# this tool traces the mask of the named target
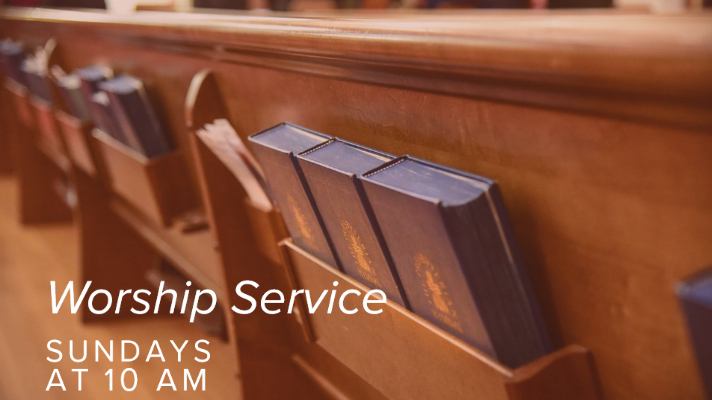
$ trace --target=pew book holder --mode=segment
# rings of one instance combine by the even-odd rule
[[[193,78],[187,95],[185,112],[186,118],[186,125],[193,140],[196,154],[201,146],[195,138],[195,131],[218,119],[229,119],[229,114],[213,72],[209,69],[205,69],[198,72]],[[281,264],[281,256],[277,243],[288,236],[281,216],[275,208],[264,209],[253,203],[249,198],[245,196],[245,205],[249,230],[253,234],[258,251],[269,260],[277,264]],[[208,197],[207,193],[203,195],[208,203]],[[203,166],[198,167],[204,173]],[[208,188],[203,188],[204,193]]]
[[[20,122],[25,130],[32,134],[37,147],[45,156],[65,173],[69,173],[70,163],[67,157],[66,146],[59,132],[52,105],[43,100],[30,95],[27,89],[12,80],[8,79],[6,82],[6,88],[10,94],[11,100]]]
[[[36,118],[38,134],[39,132],[38,140],[44,141],[47,146],[57,153],[63,154],[67,154],[66,147],[58,127],[53,106],[50,103],[30,95],[29,102]]]
[[[190,175],[181,151],[174,151],[168,154],[152,158],[148,158],[128,148],[102,131],[95,128],[92,134],[100,154],[104,161],[111,189],[118,195],[148,217],[164,226],[169,226],[174,218],[199,207],[189,182],[186,177]]]
[[[91,130],[92,126],[90,123],[81,121],[75,117],[62,111],[56,111],[56,118],[65,143],[67,147],[67,153],[73,165],[93,177],[102,177],[102,173],[99,172],[103,162],[98,158],[98,152],[92,150]]]
[[[321,347],[390,399],[437,399],[540,400],[575,399],[600,399],[594,363],[590,351],[578,345],[570,345],[531,363],[515,369],[508,368],[389,300],[379,315],[371,315],[361,311],[348,316],[338,310],[328,315],[326,307],[321,307],[313,314],[306,313],[305,302],[301,301],[296,317],[303,326],[306,340]],[[295,289],[304,289],[314,293],[333,288],[333,281],[338,282],[338,293],[356,289],[362,296],[352,295],[345,297],[344,309],[356,309],[368,288],[321,261],[295,245],[289,238],[280,243],[285,267]]]
[[[247,215],[251,231],[254,237],[257,248],[260,253],[276,264],[280,264],[282,261],[281,251],[277,244],[288,236],[281,214],[277,210],[273,208],[265,210],[257,206],[247,197],[245,201],[246,205]]]

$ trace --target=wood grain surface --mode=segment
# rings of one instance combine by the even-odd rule
[[[183,102],[193,75],[204,68],[212,69],[237,132],[243,137],[285,120],[395,154],[410,154],[498,180],[548,325],[558,346],[581,344],[592,351],[605,398],[616,400],[700,399],[704,397],[684,323],[673,289],[674,283],[712,262],[712,115],[709,111],[712,98],[712,16],[708,14],[657,15],[553,12],[543,14],[467,12],[434,15],[411,13],[368,18],[357,13],[298,17],[143,13],[128,17],[85,12],[3,10],[0,34],[39,44],[54,36],[62,47],[64,63],[71,69],[99,62],[146,80],[178,146],[189,154]],[[194,168],[186,178],[198,182]]]

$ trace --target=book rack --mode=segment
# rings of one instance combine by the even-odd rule
[[[326,307],[321,307],[313,314],[306,313],[305,303],[301,303],[298,321],[305,326],[306,340],[321,347],[390,399],[399,400],[424,398],[514,400],[543,399],[572,399],[591,400],[599,398],[592,357],[589,351],[582,346],[570,345],[527,365],[514,369],[508,368],[389,300],[381,314],[371,315],[361,310],[350,316],[337,311],[328,315]],[[339,293],[348,290],[357,290],[361,295],[350,295],[344,303],[344,309],[358,309],[365,293],[370,289],[301,249],[289,239],[279,243],[284,253],[284,266],[294,277],[294,290],[304,289],[316,294],[338,282]]]
[[[92,124],[81,121],[74,116],[63,111],[59,110],[55,112],[58,125],[63,138],[66,145],[69,158],[74,166],[90,176],[100,179],[106,179],[105,173],[101,169],[103,162],[100,158],[100,153],[92,149],[93,144],[91,130],[92,132]]]
[[[186,124],[190,132],[191,146],[196,159],[199,160],[197,168],[203,177],[201,181],[201,189],[205,203],[210,203],[211,196],[205,180],[206,166],[204,162],[206,157],[215,161],[211,151],[204,145],[200,141],[195,134],[196,130],[221,118],[229,120],[229,114],[225,106],[213,73],[207,69],[199,72],[194,76],[186,98]],[[252,233],[257,250],[271,262],[280,263],[280,252],[277,246],[278,242],[287,236],[286,229],[279,213],[275,208],[263,209],[253,204],[237,184],[234,194],[236,197],[243,198],[247,230]],[[227,179],[232,183],[236,183],[236,179],[232,177]],[[222,170],[220,163],[215,166]]]
[[[599,399],[591,353],[581,346],[569,346],[533,363],[514,370],[505,367],[490,358],[395,304],[389,302],[381,315],[369,315],[362,311],[355,315],[346,315],[338,311],[327,315],[325,306],[313,315],[308,314],[304,299],[300,298],[292,315],[284,323],[292,325],[291,334],[291,366],[299,369],[332,398],[359,398],[354,394],[369,389],[380,392],[386,399],[457,398],[483,398],[495,400],[562,399]],[[225,250],[221,251],[224,268],[232,272],[227,279],[228,288],[238,283],[237,278],[254,280],[271,288],[293,290],[306,289],[316,294],[333,287],[332,282],[339,281],[339,292],[354,288],[361,293],[368,291],[366,287],[300,249],[289,240],[279,241],[287,234],[277,211],[258,209],[247,200],[238,182],[193,132],[191,138],[199,169],[203,194],[211,210],[211,217],[221,249],[237,248],[240,255],[233,258]],[[186,107],[187,125],[193,130],[228,115],[214,74],[206,70],[196,74],[191,84]],[[263,334],[268,334],[268,318],[254,316],[248,322],[242,321],[235,328],[241,340],[248,343],[250,338],[245,325],[252,324]],[[333,378],[333,362],[341,363],[349,372],[342,372],[341,379]],[[331,388],[336,392],[329,395],[325,387]],[[240,198],[245,206],[239,211]],[[352,303],[362,297],[352,296]],[[357,308],[352,304],[346,304],[346,308]]]
[[[18,83],[8,78],[5,83],[5,87],[9,95],[10,99],[8,103],[12,104],[14,110],[17,116],[17,121],[21,124],[21,128],[32,130],[35,124],[35,121],[29,105],[29,95],[27,89]]]
[[[256,296],[260,296],[270,289],[289,290],[288,278],[281,266],[281,257],[277,242],[286,236],[281,217],[275,209],[262,209],[252,205],[239,182],[230,171],[195,134],[196,130],[220,118],[230,119],[214,74],[209,70],[202,70],[193,77],[185,103],[185,115],[193,157],[198,171],[201,190],[212,231],[218,243],[221,263],[230,304],[244,306],[244,300],[237,296],[234,289],[241,281],[250,280],[259,283],[259,288],[249,291]],[[270,315],[260,312],[243,315],[230,312],[227,319],[229,337],[239,346],[236,352],[239,358],[244,398],[305,398],[317,400],[342,399],[346,397],[331,393],[329,380],[306,360],[318,359],[321,365],[332,374],[360,380],[326,353],[309,349],[295,353],[295,346],[305,346],[298,324],[284,314]],[[380,399],[374,390],[358,385],[365,398]]]
[[[169,226],[175,218],[198,207],[197,200],[193,194],[191,185],[184,177],[188,175],[187,165],[180,151],[175,151],[159,157],[148,158],[130,149],[107,134],[95,128],[92,134],[100,154],[105,163],[109,183],[112,190],[150,218],[160,223],[164,226]]]

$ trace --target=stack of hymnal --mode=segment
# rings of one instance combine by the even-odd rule
[[[687,322],[689,331],[695,351],[703,382],[706,388],[709,398],[712,398],[712,269],[708,269],[680,283],[677,290]]]
[[[66,110],[80,121],[86,122],[91,120],[91,113],[89,105],[87,102],[82,89],[82,82],[80,77],[75,74],[66,74],[61,67],[55,65],[50,68],[50,72],[58,87]]]
[[[272,208],[272,203],[264,188],[262,172],[254,158],[228,121],[224,119],[218,119],[195,132],[198,137],[218,158],[232,173],[238,180],[244,189],[249,199],[253,205],[262,210],[267,211]]]
[[[541,314],[520,258],[497,185],[488,179],[408,156],[398,157],[343,140],[335,139],[288,123],[250,136],[250,142],[263,168],[270,193],[285,219],[287,228],[295,243],[369,287],[383,290],[389,298],[510,367],[516,367],[546,355],[551,349]]]
[[[5,76],[24,86],[27,85],[24,74],[21,69],[23,63],[27,55],[26,55],[24,47],[22,43],[13,41],[9,39],[0,41],[0,60]]]
[[[35,53],[28,55],[24,60],[21,66],[21,70],[24,74],[28,89],[35,97],[49,103],[54,103],[54,98],[51,83],[48,76],[48,59],[46,51],[44,47],[38,47]]]
[[[95,83],[99,91],[92,94],[92,105],[97,126],[106,133],[137,152],[147,157],[155,157],[168,153],[171,149],[167,137],[160,124],[157,116],[147,95],[142,81],[134,77],[124,75],[106,80],[101,79],[97,82],[91,82],[80,74],[83,83],[87,86],[84,90],[93,91],[92,83]]]

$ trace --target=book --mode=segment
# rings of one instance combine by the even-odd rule
[[[36,52],[27,56],[23,61],[21,66],[21,70],[25,77],[28,89],[33,96],[47,103],[54,104],[54,97],[52,91],[52,87],[48,77],[48,59],[42,47],[39,47]]]
[[[531,286],[522,264],[496,183],[488,179],[408,156],[403,156],[364,174],[361,178],[365,192],[378,222],[413,311],[420,316],[510,367],[514,368],[539,358],[550,351],[549,339]]]
[[[50,68],[50,73],[56,83],[66,110],[80,121],[85,122],[91,120],[91,116],[90,105],[86,103],[82,88],[82,80],[75,74],[66,74],[61,67],[55,65]]]
[[[372,288],[382,290],[388,299],[406,307],[408,303],[399,279],[375,218],[363,192],[358,176],[363,173],[393,159],[392,155],[339,139],[332,139],[326,143],[305,151],[298,155],[298,160],[322,218],[328,235],[331,239],[344,271],[349,276]]]
[[[101,107],[101,104],[109,104],[108,96],[104,93],[98,101],[94,99],[94,95],[100,92],[97,84],[113,77],[113,70],[107,67],[96,65],[91,66],[75,70],[74,74],[79,77],[81,84],[81,92],[85,102],[88,106],[91,116],[91,121],[99,128],[103,130],[108,134],[115,137],[113,133],[108,131],[105,112]]]
[[[128,141],[124,136],[118,122],[111,108],[110,102],[107,94],[103,92],[98,92],[91,96],[92,103],[93,119],[96,126],[98,128],[108,135],[124,145],[128,146]]]
[[[325,234],[322,219],[314,204],[313,198],[296,159],[296,154],[320,144],[327,142],[332,137],[286,122],[249,136],[248,140],[255,156],[263,170],[268,191],[274,203],[280,211],[288,231],[294,243],[328,264],[340,269],[340,263],[335,255],[331,241]]]
[[[232,173],[241,184],[252,204],[263,211],[269,211],[274,207],[264,187],[264,181],[262,172],[257,162],[237,134],[230,123],[224,119],[218,119],[211,124],[207,124],[195,132],[198,137],[220,160]]]
[[[27,86],[26,78],[21,68],[24,61],[27,56],[24,46],[21,42],[13,41],[10,39],[5,39],[0,42],[0,63],[1,63],[6,77],[13,80],[23,86]]]
[[[691,277],[678,284],[677,293],[680,300],[687,324],[689,333],[694,349],[703,383],[705,387],[708,398],[712,398],[712,267]]]
[[[123,75],[98,83],[98,88],[108,95],[112,112],[118,122],[120,130],[131,148],[149,158],[165,154],[171,151],[171,147],[146,92],[142,81],[132,76]]]
[[[108,67],[98,65],[95,65],[79,69],[78,69],[73,73],[80,78],[82,85],[81,89],[84,97],[87,104],[91,103],[92,96],[99,91],[99,83],[103,82],[113,77],[113,70]]]

